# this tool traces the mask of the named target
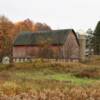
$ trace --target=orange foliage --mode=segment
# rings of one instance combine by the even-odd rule
[[[12,30],[12,34],[13,32],[15,37],[18,33],[25,31],[35,32],[38,31],[47,31],[52,29],[46,24],[38,23],[33,23],[30,19],[26,19],[26,20],[15,23],[15,25],[13,29]]]

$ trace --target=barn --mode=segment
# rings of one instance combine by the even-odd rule
[[[18,35],[15,40],[13,44],[13,59],[15,62],[22,61],[27,61],[29,59],[40,58],[57,59],[63,59],[70,60],[77,59],[78,61],[79,57],[79,53],[80,49],[79,41],[75,32],[73,29],[64,29],[60,30],[45,31],[35,32],[23,32]]]

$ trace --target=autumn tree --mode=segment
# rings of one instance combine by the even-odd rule
[[[14,27],[15,33],[16,34],[17,34],[24,31],[28,31],[32,32],[33,23],[30,19],[26,19],[26,20],[15,23],[15,29]]]
[[[48,31],[52,30],[47,24],[37,23],[36,22],[33,26],[33,30],[34,32],[39,31]]]
[[[49,31],[52,29],[46,24],[38,23],[34,23],[32,20],[28,19],[26,19],[26,20],[15,23],[15,26],[12,31],[13,31],[15,37],[18,33],[20,33],[26,31],[31,32],[44,31]]]
[[[4,16],[0,16],[0,30],[3,34],[8,35],[10,34],[11,29],[12,29],[14,24],[6,17]]]
[[[9,55],[11,52],[11,45],[12,45],[10,37],[11,35],[11,29],[12,29],[14,25],[9,19],[4,16],[0,16],[0,32],[2,35],[2,37],[0,41],[1,49],[1,53],[0,51],[1,54],[0,55],[3,55],[1,56],[0,57],[1,58],[3,58],[1,57],[5,55]]]

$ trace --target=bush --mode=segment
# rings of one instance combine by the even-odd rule
[[[80,70],[80,71],[74,74],[75,76],[80,77],[94,78],[100,78],[100,67],[87,67]]]

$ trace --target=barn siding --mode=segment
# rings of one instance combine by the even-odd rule
[[[14,47],[13,48],[13,57],[16,58],[21,58],[25,57],[23,58],[28,57],[39,57],[39,55],[41,51],[40,50],[44,48],[37,46],[16,46]],[[54,57],[58,57],[59,55],[60,49],[59,51],[60,46],[49,46],[50,50],[52,50],[52,51],[54,55]]]
[[[39,48],[38,47],[26,46],[15,46],[17,47],[13,47],[13,57],[27,57],[32,56],[35,55],[33,56],[37,55],[37,54],[39,50]]]
[[[63,57],[67,59],[79,59],[79,45],[76,39],[76,35],[75,37],[74,33],[69,33],[69,34],[65,43],[62,49]]]

